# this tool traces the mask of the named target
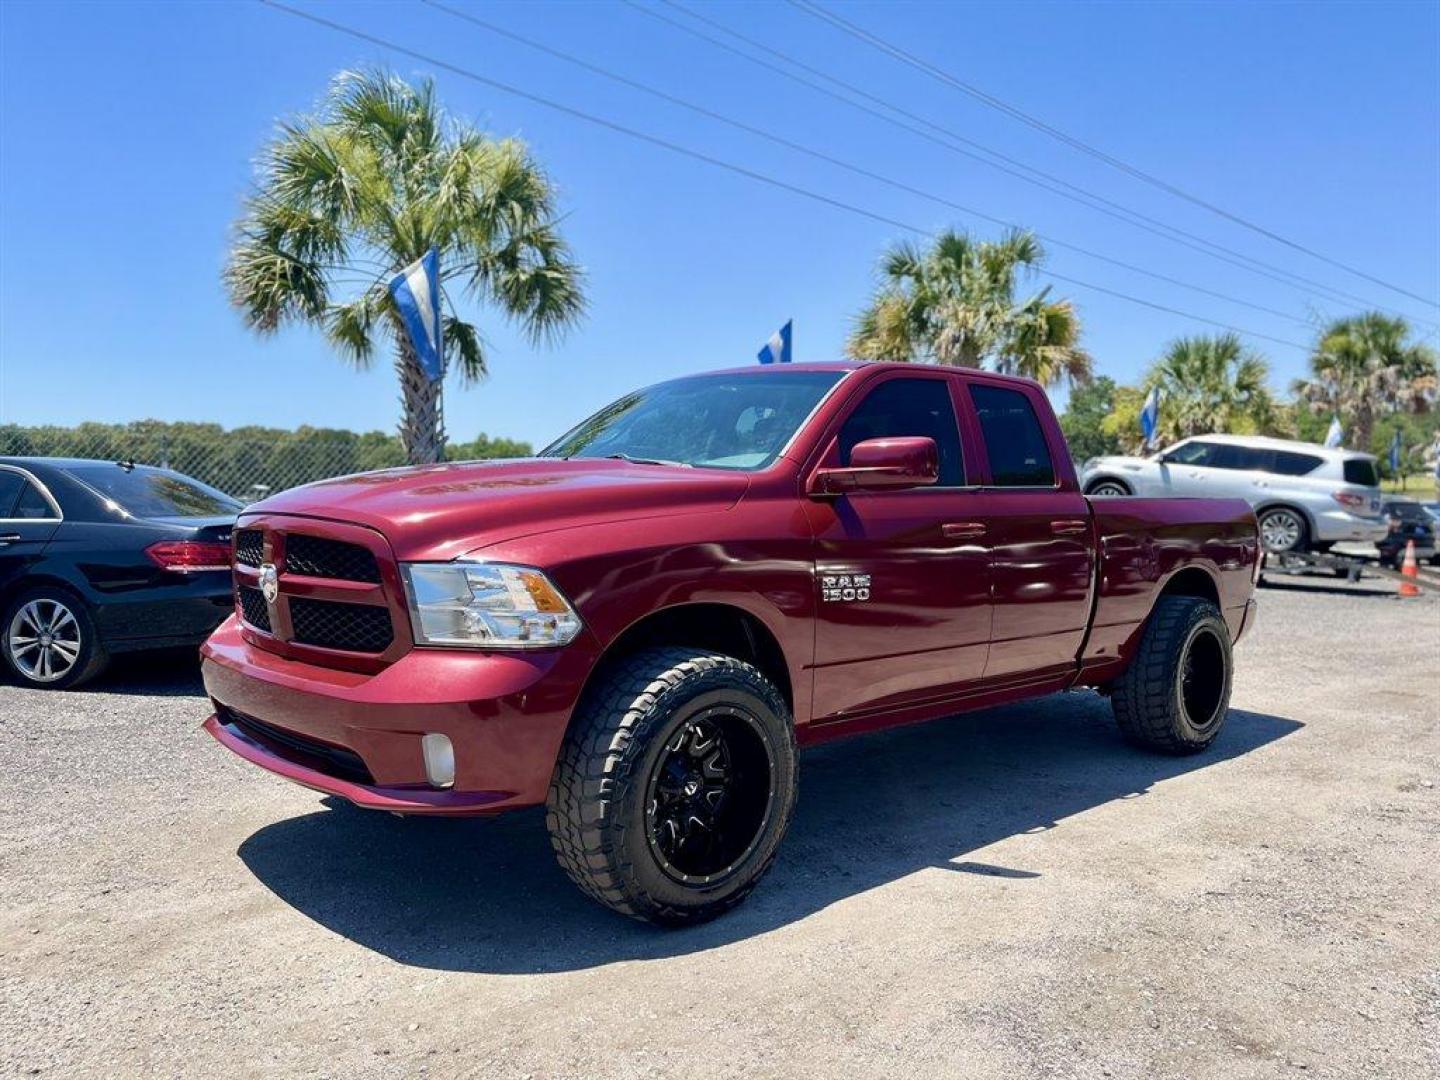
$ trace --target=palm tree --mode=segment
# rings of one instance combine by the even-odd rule
[[[1140,397],[1158,388],[1161,402],[1158,438],[1164,443],[1193,435],[1218,432],[1269,433],[1279,422],[1279,406],[1267,385],[1268,365],[1261,355],[1245,348],[1235,334],[1184,337],[1171,342],[1147,372],[1140,387]]]
[[[1050,385],[1060,381],[1085,382],[1093,370],[1093,359],[1079,347],[1080,323],[1072,303],[1048,299],[1048,288],[1017,303],[1017,275],[1038,268],[1045,254],[1034,234],[1014,230],[998,241],[979,241],[964,233],[946,230],[927,247],[901,242],[885,254],[881,267],[881,284],[869,305],[858,317],[846,351],[854,358],[980,367],[989,364],[997,370],[1030,376]]]
[[[368,369],[383,341],[390,345],[402,392],[401,437],[409,463],[440,461],[445,445],[439,384],[426,379],[386,287],[391,277],[433,247],[439,250],[442,284],[497,308],[538,344],[551,341],[577,321],[584,312],[582,275],[557,229],[554,187],[522,142],[493,139],[442,110],[429,79],[416,86],[383,71],[344,72],[333,81],[317,115],[284,124],[261,156],[257,188],[247,203],[224,274],[230,296],[250,326],[265,335],[292,321],[319,326],[348,362]],[[447,288],[443,332],[446,366],[469,384],[486,374],[486,349],[477,326],[458,317]]]
[[[1435,351],[1421,344],[1408,342],[1410,328],[1404,319],[1370,312],[1332,322],[1321,334],[1311,359],[1312,380],[1299,380],[1293,385],[1298,397],[1317,413],[1340,415],[1354,448],[1369,451],[1376,416],[1390,412],[1425,412],[1435,401],[1437,382],[1437,360]]]

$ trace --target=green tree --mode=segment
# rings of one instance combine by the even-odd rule
[[[333,81],[317,115],[282,124],[278,135],[262,152],[257,187],[247,204],[224,275],[231,298],[253,328],[267,334],[292,321],[319,326],[347,361],[368,368],[383,342],[389,344],[403,395],[400,434],[407,462],[428,463],[442,459],[445,441],[440,408],[440,385],[426,379],[385,286],[389,278],[434,247],[439,251],[442,283],[516,321],[535,343],[548,342],[577,322],[583,313],[582,275],[558,231],[553,186],[521,141],[491,138],[442,110],[429,79],[415,86],[383,71],[343,73]],[[447,369],[458,368],[462,381],[473,382],[486,374],[486,353],[478,327],[456,316],[447,288],[443,332]]]
[[[1162,396],[1157,440],[1166,443],[1192,435],[1220,432],[1251,434],[1273,434],[1283,429],[1283,410],[1268,387],[1268,365],[1261,355],[1244,347],[1235,334],[1189,336],[1172,341],[1147,372],[1139,388],[1139,399],[1156,387]]]
[[[1039,241],[1030,232],[1012,231],[998,241],[979,241],[962,232],[945,231],[925,248],[908,242],[896,245],[882,258],[880,283],[868,306],[859,314],[846,351],[856,359],[935,363],[971,367],[990,366],[996,370],[1030,377],[1050,386],[1065,380],[1078,385],[1090,379],[1094,361],[1080,346],[1081,324],[1071,302],[1050,300],[1047,288],[1017,301],[1019,275],[1037,269],[1045,256]]]
[[[1115,411],[1118,386],[1109,376],[1101,376],[1071,391],[1065,412],[1058,418],[1074,461],[1080,464],[1092,457],[1122,453],[1122,445],[1117,433],[1104,431],[1104,421]]]
[[[1434,350],[1410,340],[1411,329],[1403,318],[1386,316],[1378,311],[1333,321],[1321,334],[1311,358],[1312,378],[1294,383],[1297,398],[1318,415],[1338,415],[1347,432],[1346,444],[1363,451],[1372,449],[1372,434],[1378,417],[1397,412],[1424,413],[1435,403],[1437,383],[1437,358]]]

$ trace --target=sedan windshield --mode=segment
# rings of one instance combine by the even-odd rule
[[[750,375],[706,375],[678,379],[629,394],[596,413],[541,452],[542,457],[618,458],[640,462],[747,470],[759,469],[771,464],[825,394],[838,382],[845,372],[776,370]]]

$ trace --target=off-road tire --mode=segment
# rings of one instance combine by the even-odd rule
[[[1218,609],[1209,601],[1188,597],[1161,597],[1149,619],[1137,652],[1127,670],[1114,685],[1111,699],[1113,712],[1123,736],[1134,745],[1171,754],[1194,754],[1208,748],[1223,727],[1232,687],[1233,669],[1229,631]],[[1206,670],[1191,675],[1204,681],[1187,700],[1183,678],[1187,657]]]
[[[101,641],[89,608],[81,599],[69,590],[60,586],[46,584],[23,589],[9,600],[0,611],[0,663],[11,679],[28,688],[54,690],[73,689],[92,679],[103,671],[109,662],[109,657]],[[78,656],[61,677],[47,680],[35,678],[25,671],[11,654],[10,635],[12,623],[19,611],[37,600],[43,605],[59,604],[72,615],[78,631]]]
[[[731,657],[688,648],[646,649],[623,660],[586,694],[571,723],[548,791],[546,823],[559,864],[583,892],[610,909],[637,919],[672,926],[700,923],[718,916],[743,900],[771,865],[790,820],[796,797],[797,755],[792,717],[780,693],[755,667]],[[746,853],[716,880],[698,884],[680,882],[666,869],[649,829],[649,788],[672,739],[701,710],[735,706],[749,717],[744,735],[768,754],[768,806]]]

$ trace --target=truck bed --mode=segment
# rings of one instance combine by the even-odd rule
[[[1098,562],[1096,597],[1090,632],[1081,650],[1081,683],[1097,683],[1119,673],[1162,588],[1211,598],[1218,604],[1234,639],[1245,630],[1254,580],[1258,572],[1260,549],[1258,528],[1253,510],[1243,499],[1105,498],[1088,501],[1094,522]]]

